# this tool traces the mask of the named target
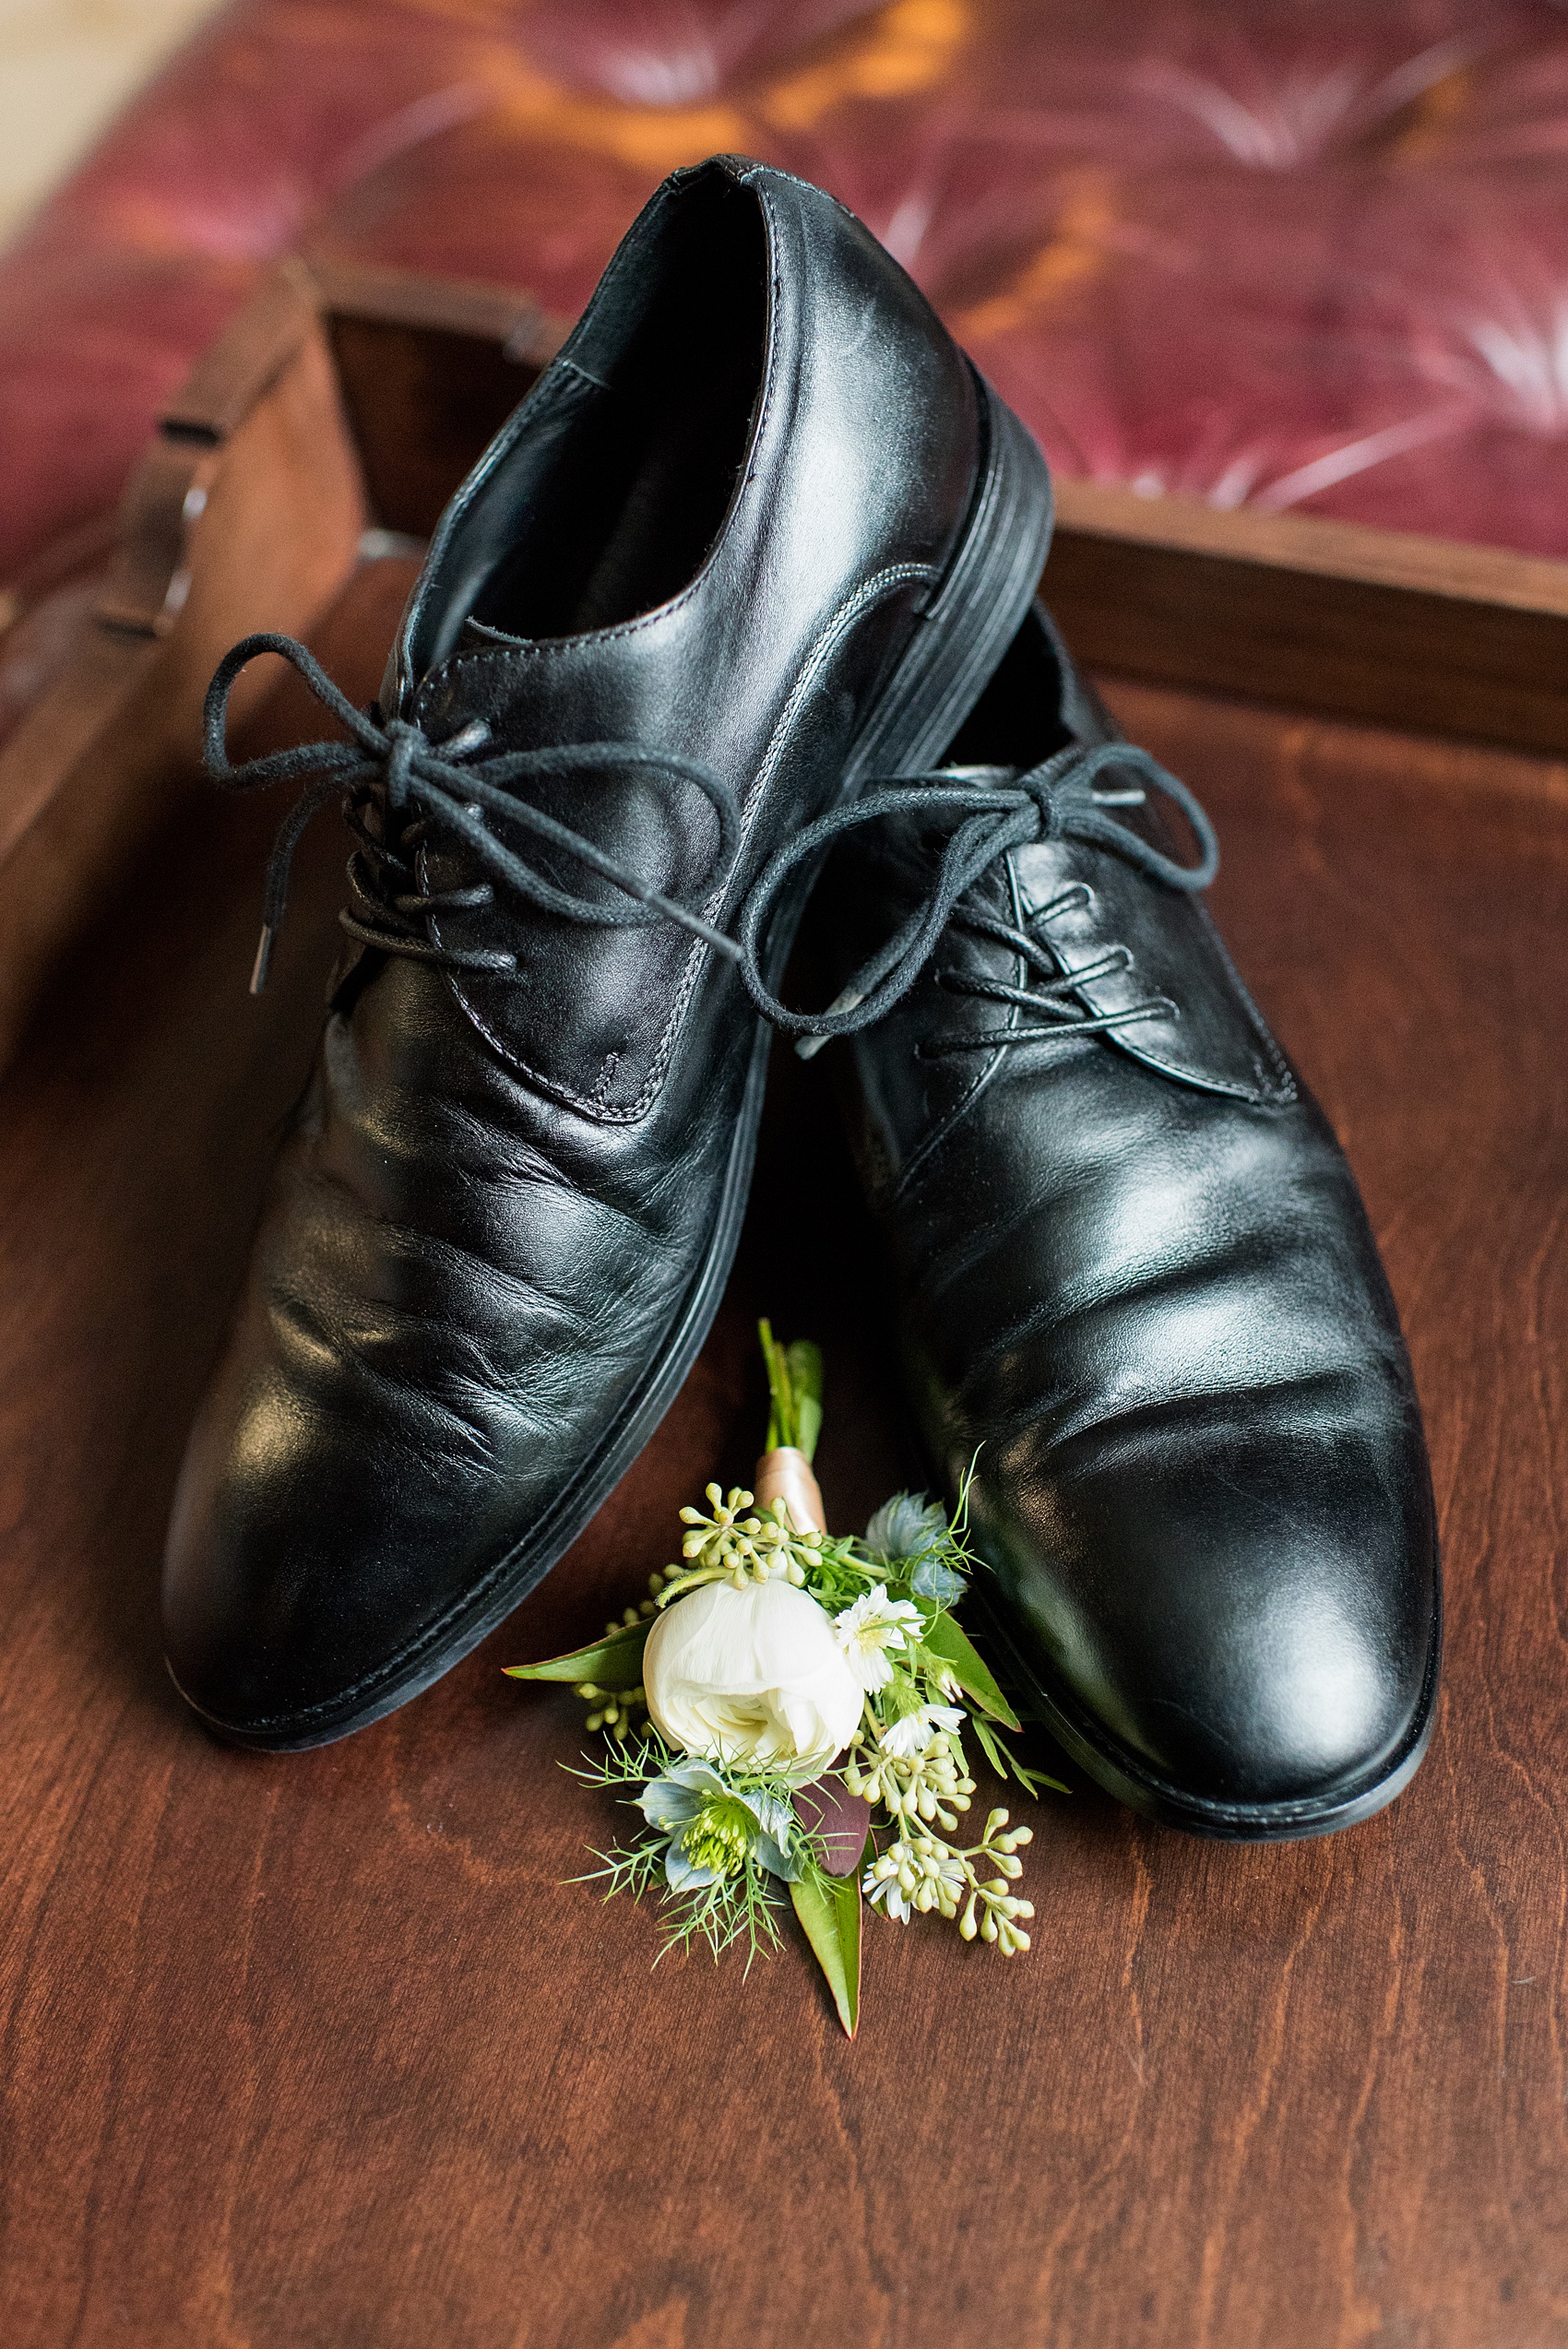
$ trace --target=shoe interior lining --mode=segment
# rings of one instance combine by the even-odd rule
[[[589,332],[576,347],[557,395],[483,498],[485,536],[505,547],[463,613],[496,633],[528,638],[565,636],[623,623],[668,601],[694,578],[721,528],[747,449],[765,371],[768,252],[761,208],[754,193],[716,172],[691,181],[649,224],[649,234],[603,286]]]
[[[1073,740],[1072,712],[1066,708],[1067,678],[1051,631],[1037,606],[1028,613],[985,691],[945,753],[944,764],[1028,770]]]
[[[1077,671],[1045,610],[1038,603],[1029,611],[986,690],[946,752],[944,765],[1030,770],[1073,742],[1091,745],[1121,739],[1117,726],[1093,685]],[[1147,796],[1141,804],[1118,807],[1115,818],[1164,854],[1193,862],[1201,851],[1184,819],[1174,819],[1168,802]]]

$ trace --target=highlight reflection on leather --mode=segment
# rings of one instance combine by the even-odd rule
[[[313,1086],[279,1163],[237,1323],[191,1437],[168,1545],[164,1614],[171,1668],[194,1704],[232,1737],[279,1747],[332,1738],[405,1700],[472,1645],[553,1562],[659,1420],[717,1309],[748,1184],[767,1039],[731,964],[678,925],[600,926],[515,895],[420,787],[416,765],[394,792],[361,782],[374,853],[358,860],[356,890],[386,898],[385,946],[356,944],[338,978]],[[633,229],[577,330],[448,510],[407,611],[380,704],[437,748],[483,730],[488,754],[540,745],[635,743],[716,773],[742,803],[743,836],[715,882],[715,805],[676,775],[536,773],[529,800],[624,869],[722,923],[772,847],[832,801],[854,756],[927,757],[972,702],[1025,609],[1046,549],[1050,494],[1039,455],[985,390],[908,278],[832,198],[745,159],[720,159],[671,181]],[[573,899],[612,900],[612,883],[504,814],[494,831]]]
[[[994,923],[957,921],[914,990],[884,1020],[838,1046],[851,1135],[885,1240],[909,1389],[925,1441],[951,1491],[977,1454],[970,1509],[980,1546],[997,1570],[1001,1632],[1058,1735],[1100,1781],[1155,1817],[1206,1833],[1263,1836],[1319,1832],[1366,1815],[1406,1782],[1430,1730],[1437,1660],[1437,1560],[1430,1475],[1404,1342],[1353,1178],[1332,1133],[1270,1038],[1202,907],[1111,852],[1066,839],[1016,847],[973,887],[968,904]],[[1100,742],[1114,732],[1037,612],[956,746],[955,760],[1033,765],[1068,739]],[[842,855],[825,885],[823,931],[840,980],[926,892],[940,829],[907,819]],[[1032,1027],[1019,1002],[999,1014],[995,983],[1028,991],[1030,967],[995,934],[1006,926],[1039,938],[1062,974],[1126,948],[1120,976],[1082,989],[1086,1011],[1121,989],[1169,1000],[1169,1015],[1092,1034],[987,1044],[999,1026]]]

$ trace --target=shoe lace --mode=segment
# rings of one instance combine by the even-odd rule
[[[833,1037],[853,1033],[883,1018],[914,986],[951,924],[996,939],[1013,948],[1039,984],[1025,988],[948,968],[935,975],[949,990],[1029,1011],[1040,1023],[930,1038],[921,1049],[928,1053],[1012,1044],[1063,1033],[1095,1034],[1170,1014],[1174,1007],[1159,996],[1107,1014],[1089,1014],[1073,997],[1085,984],[1133,966],[1131,950],[1115,944],[1091,964],[1066,970],[1038,938],[960,900],[992,864],[1016,848],[1051,840],[1073,840],[1111,851],[1151,878],[1185,894],[1204,890],[1218,872],[1219,848],[1213,824],[1192,790],[1136,745],[1072,745],[1026,773],[1002,768],[950,767],[874,784],[861,798],[821,817],[775,851],[748,894],[738,926],[743,980],[757,1008],[810,1056]],[[824,1012],[792,1012],[769,991],[761,975],[760,955],[770,909],[790,872],[857,827],[896,817],[957,813],[929,893]],[[1181,808],[1197,838],[1199,861],[1186,866],[1146,840],[1108,811],[1145,804],[1152,789]],[[1044,928],[1073,906],[1089,903],[1088,887],[1076,883],[1033,914],[1030,926]],[[1100,789],[1097,779],[1110,770],[1136,779]]]
[[[267,867],[262,931],[250,991],[261,992],[284,915],[293,851],[312,817],[339,795],[356,844],[347,870],[352,904],[339,914],[343,930],[361,944],[455,970],[516,977],[517,956],[499,947],[439,944],[427,933],[430,917],[489,906],[499,883],[544,910],[595,927],[634,927],[672,919],[733,961],[740,956],[735,943],[692,908],[655,889],[588,838],[517,795],[514,787],[531,777],[621,773],[632,766],[695,785],[713,807],[719,835],[704,879],[731,863],[741,838],[741,812],[735,793],[714,771],[695,759],[607,740],[476,757],[491,738],[487,722],[479,718],[436,743],[416,723],[357,709],[303,646],[285,635],[267,632],[244,638],[220,662],[207,694],[204,715],[204,762],[213,781],[237,793],[315,776],[279,825]],[[288,660],[351,739],[307,744],[232,764],[227,754],[227,716],[233,685],[247,663],[267,652]],[[612,884],[632,903],[618,907],[565,891],[495,836],[486,814],[523,827],[544,845],[564,852]],[[423,887],[417,861],[420,848],[436,827],[461,836],[493,879],[440,892]]]

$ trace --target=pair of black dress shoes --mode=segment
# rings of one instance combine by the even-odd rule
[[[935,1474],[951,1489],[978,1453],[970,1521],[992,1572],[992,1631],[1058,1737],[1096,1779],[1153,1818],[1222,1837],[1288,1837],[1344,1826],[1389,1800],[1418,1765],[1434,1713],[1439,1593],[1431,1485],[1406,1352],[1355,1184],[1333,1136],[1263,1024],[1197,897],[1218,859],[1211,827],[1185,787],[1119,738],[1034,599],[1051,522],[1044,460],[891,258],[837,202],[779,171],[723,157],[668,181],[632,228],[576,329],[446,512],[410,602],[376,708],[352,711],[297,647],[249,639],[213,682],[209,760],[238,785],[313,773],[274,860],[267,921],[280,919],[290,845],[311,809],[340,792],[354,837],[347,935],[314,1080],[280,1157],[239,1315],[191,1436],[169,1536],[165,1599],[170,1668],[194,1708],[230,1739],[282,1750],[331,1740],[398,1707],[476,1644],[559,1558],[651,1432],[695,1356],[719,1299],[745,1206],[771,1027],[837,1045],[855,1148],[885,1250],[911,1405]],[[229,770],[222,710],[238,668],[268,647],[303,666],[351,739]],[[837,1002],[815,1018],[787,1011],[775,992],[806,898],[819,877]],[[1176,808],[1198,853],[1184,860],[1166,822]]]

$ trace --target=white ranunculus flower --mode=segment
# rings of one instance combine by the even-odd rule
[[[652,1722],[668,1742],[687,1752],[809,1780],[826,1768],[850,1739],[861,1715],[862,1690],[836,1638],[828,1615],[809,1593],[778,1579],[737,1588],[729,1581],[709,1583],[674,1602],[655,1620],[643,1653],[643,1684]]]

